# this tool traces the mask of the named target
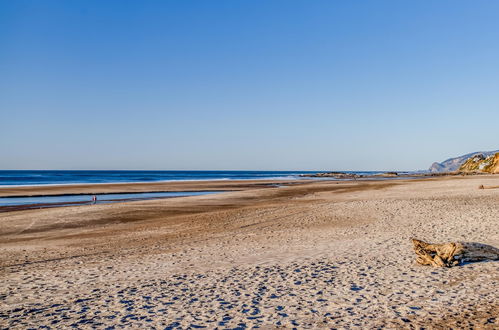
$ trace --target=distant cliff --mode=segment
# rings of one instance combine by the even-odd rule
[[[492,155],[486,156],[482,154],[475,155],[469,158],[460,166],[459,171],[462,172],[470,172],[493,173],[499,173],[499,152]]]
[[[463,164],[469,159],[477,155],[483,155],[485,158],[489,156],[494,155],[499,152],[499,150],[494,150],[496,151],[476,152],[471,153],[464,155],[448,159],[440,163],[437,162],[433,163],[429,169],[429,171],[433,173],[442,172],[451,172],[458,171]]]

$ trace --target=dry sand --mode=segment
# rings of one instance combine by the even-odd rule
[[[414,237],[433,242],[453,240],[476,241],[499,247],[499,189],[478,189],[479,185],[494,187],[499,186],[499,176],[453,177],[409,181],[355,182],[310,182],[277,188],[243,183],[233,185],[234,191],[219,194],[181,198],[0,213],[0,328],[52,327],[103,328],[110,326],[125,328],[205,327],[234,328],[240,327],[355,328],[499,328],[499,262],[481,262],[448,269],[439,269],[415,265],[410,238]],[[62,192],[81,188],[63,187]]]

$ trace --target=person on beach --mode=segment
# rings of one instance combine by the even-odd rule
[[[96,195],[93,195],[92,200],[93,204],[96,204],[97,200],[97,199]]]

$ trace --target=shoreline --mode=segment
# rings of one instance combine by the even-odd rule
[[[10,204],[0,205],[0,213],[7,212],[20,211],[34,209],[51,208],[75,206],[82,206],[129,202],[134,201],[142,201],[159,199],[198,196],[208,194],[230,192],[225,190],[219,191],[181,191],[180,194],[167,195],[159,196],[161,195],[147,196],[151,192],[127,193],[107,193],[94,195],[82,194],[70,195],[72,194],[35,196],[34,198],[44,198],[78,196],[86,196],[90,199],[57,201],[57,202],[44,201],[36,202],[31,201],[21,204]],[[21,196],[10,196],[6,197],[0,197],[0,199],[9,199],[24,198]],[[103,199],[113,195],[123,195],[119,198]],[[94,201],[90,198],[94,196],[98,199]],[[172,193],[170,192],[152,192],[155,193]],[[132,197],[131,195],[137,195]]]
[[[334,175],[329,176],[318,173],[313,176],[309,175],[291,179],[242,179],[234,180],[230,179],[196,180],[159,181],[149,182],[103,183],[52,184],[32,185],[10,185],[0,186],[0,197],[26,197],[45,196],[95,194],[129,193],[132,192],[172,192],[185,191],[228,190],[234,189],[238,190],[242,190],[250,188],[271,187],[277,185],[307,184],[317,182],[367,182],[411,180],[423,180],[434,179],[444,177],[455,177],[474,176],[454,173],[448,173],[421,175],[402,175],[396,176],[390,175],[386,176],[380,175],[335,178]],[[492,175],[494,174],[479,174],[482,176]]]
[[[167,184],[200,183],[227,182],[279,182],[321,180],[343,181],[344,180],[378,180],[401,179],[412,179],[433,177],[452,176],[487,175],[491,173],[471,172],[438,172],[438,173],[423,171],[337,171],[321,172],[305,171],[303,172],[291,172],[297,174],[286,176],[280,176],[261,178],[251,178],[247,179],[243,178],[234,179],[230,178],[183,179],[154,180],[150,181],[133,181],[83,182],[53,183],[23,184],[8,184],[0,185],[0,197],[3,196],[2,192],[6,190],[14,190],[18,188],[23,190],[57,187],[55,188],[70,187],[94,187],[110,185],[146,185]],[[249,171],[239,171],[246,174]],[[268,172],[266,171],[253,171],[256,172]],[[25,170],[29,172],[32,170]]]
[[[259,173],[280,172],[281,175],[272,176],[260,178],[238,178],[236,179],[228,177],[199,179],[170,179],[160,180],[138,181],[119,181],[97,182],[78,182],[56,183],[17,184],[0,184],[0,189],[5,188],[15,188],[47,186],[59,186],[88,185],[111,184],[135,184],[170,183],[217,181],[271,181],[306,180],[315,179],[323,177],[330,177],[334,180],[334,176],[324,176],[321,174],[338,173],[342,173],[346,175],[358,175],[358,177],[369,178],[388,177],[383,174],[390,173],[401,173],[403,177],[410,177],[420,172],[416,171],[400,171],[396,172],[384,171],[342,171],[332,172],[310,171],[245,171],[241,170],[231,171],[205,171],[201,170],[195,171],[163,171],[166,172],[192,172],[237,173]],[[84,170],[31,170],[0,170],[0,175],[2,171],[11,172],[62,172],[93,172]],[[110,170],[105,172],[162,172],[153,170],[147,171]],[[94,172],[104,172],[100,170],[94,170]]]
[[[315,181],[313,180],[263,180],[211,180],[175,181],[144,183],[108,183],[86,184],[43,185],[33,186],[20,186],[12,187],[6,186],[0,187],[0,197],[24,197],[70,195],[97,194],[113,194],[139,192],[143,193],[150,192],[177,192],[184,191],[189,192],[214,190],[212,191],[235,190],[242,190],[252,188],[265,188],[272,187],[276,185],[288,185],[305,183]]]

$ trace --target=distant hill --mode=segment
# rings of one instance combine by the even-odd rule
[[[462,172],[470,172],[493,173],[499,173],[499,152],[494,154],[487,156],[480,154],[473,156],[469,158],[460,166],[459,171]]]
[[[482,154],[485,158],[494,154],[499,153],[499,149],[494,151],[487,151],[475,152],[464,155],[458,157],[450,158],[440,163],[436,162],[430,166],[429,171],[433,173],[442,172],[451,172],[458,171],[461,166],[470,158]]]

